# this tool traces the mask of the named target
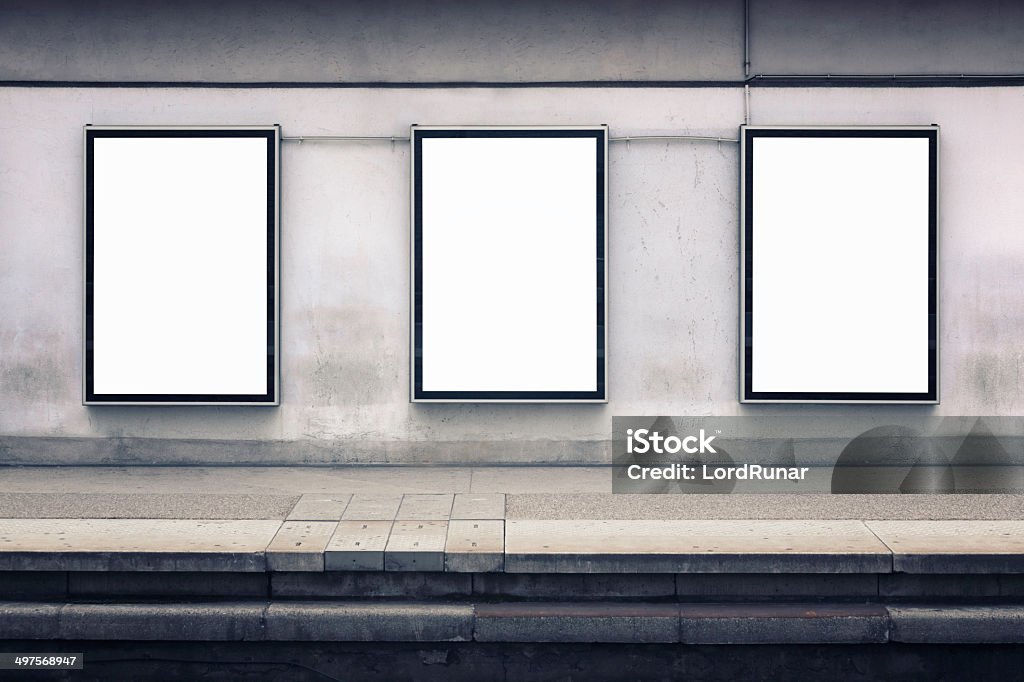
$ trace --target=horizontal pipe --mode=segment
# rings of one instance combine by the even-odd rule
[[[395,143],[400,142],[410,142],[410,137],[394,136],[347,136],[325,135],[310,135],[308,136],[282,136],[281,140],[285,142],[296,142],[301,143],[306,141],[325,142],[332,142],[383,141]]]
[[[284,136],[280,139],[285,142],[296,142],[301,143],[306,141],[317,142],[355,142],[364,141],[387,142],[395,143],[400,142],[405,143],[410,141],[410,137],[398,136],[347,136],[325,135],[310,135],[308,136]],[[639,135],[637,136],[628,136],[610,137],[609,142],[680,141],[710,141],[717,142],[738,143],[739,139],[711,136],[681,135]]]
[[[1009,86],[1024,86],[1024,74],[834,74],[760,74],[738,79],[704,80],[650,80],[481,82],[477,81],[441,81],[433,82],[315,81],[307,82],[285,81],[243,82],[221,81],[107,81],[61,80],[0,80],[0,87],[37,88],[191,88],[214,89],[503,89],[626,88],[649,89],[684,88],[726,88],[760,85],[770,87],[791,83],[828,85],[839,87],[846,85],[879,84],[914,87],[923,85],[963,87],[1000,85]]]
[[[933,79],[940,80],[956,80],[1001,79],[1024,80],[1024,74],[1017,73],[1013,74],[891,74],[883,73],[867,74],[830,73],[826,74],[756,74],[750,77],[751,80],[794,79],[840,80],[851,79],[866,79],[897,80],[904,79],[927,80]]]

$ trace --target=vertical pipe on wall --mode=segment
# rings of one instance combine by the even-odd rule
[[[748,79],[750,76],[750,60],[749,39],[750,17],[750,0],[744,0],[744,26],[743,30],[744,48],[744,77]]]

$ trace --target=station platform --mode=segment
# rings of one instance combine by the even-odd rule
[[[612,495],[610,469],[603,467],[392,467],[0,467],[0,641],[408,642],[673,643],[704,645],[813,644],[1024,644],[1024,495],[754,495]]]

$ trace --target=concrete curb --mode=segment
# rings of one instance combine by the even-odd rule
[[[943,644],[1024,643],[1024,605],[891,606],[856,604],[682,604],[651,602],[514,602],[498,603],[378,601],[237,601],[181,604],[89,604],[0,602],[0,640],[228,641],[435,642],[548,642],[742,644],[882,644],[887,642]]]
[[[325,573],[335,571],[540,574],[959,574],[1024,575],[1024,521],[957,521],[869,522],[846,520],[646,520],[537,521],[489,519],[345,520],[350,514],[393,516],[403,510],[435,518],[451,514],[453,494],[389,496],[356,495],[307,500],[305,516],[322,515],[324,505],[342,520],[312,521],[193,519],[0,519],[0,571],[277,572]],[[499,499],[484,498],[475,510],[471,499],[463,503],[459,513],[496,516]]]

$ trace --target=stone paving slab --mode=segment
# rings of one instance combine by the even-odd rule
[[[351,494],[325,494],[314,493],[303,495],[288,514],[287,520],[308,521],[339,521],[352,496]]]
[[[395,521],[385,551],[385,571],[444,571],[445,545],[448,527],[448,521]]]
[[[879,605],[851,604],[828,605],[816,604],[765,604],[761,605],[741,604],[681,604],[680,609],[680,642],[692,644],[825,644],[832,643],[855,644],[885,643],[888,638],[888,615],[885,608]]]
[[[508,602],[477,604],[476,611],[475,640],[483,642],[603,642],[626,643],[673,643],[679,641],[679,605],[655,603],[626,604],[618,603],[594,603]]]
[[[480,520],[503,520],[505,516],[505,508],[506,496],[501,493],[461,493],[455,495],[451,516],[452,519]]]
[[[444,550],[446,571],[480,573],[504,571],[504,521],[496,520],[453,520],[448,522],[448,530]]]
[[[0,519],[0,570],[56,570],[227,571],[262,571],[266,569],[265,550],[282,524],[275,520],[61,519]]]
[[[263,616],[267,603],[255,601],[231,603],[103,604],[68,604],[60,612],[60,639],[89,640],[153,640],[176,641],[254,641],[263,639]]]
[[[141,493],[92,493],[88,494],[67,492],[55,493],[0,493],[0,518],[44,519],[49,518],[176,519],[284,519],[298,499],[297,495],[241,494],[200,494],[151,492]],[[0,482],[6,477],[8,470],[0,469]]]
[[[346,521],[380,521],[384,520],[389,521],[394,520],[402,501],[403,495],[383,494],[354,494],[341,518]]]
[[[953,606],[947,605],[931,607],[909,605],[887,607],[891,620],[891,641],[910,643],[944,644],[961,643],[1024,643],[1024,609],[1019,606]]]
[[[270,601],[256,599],[249,601],[201,601],[189,603],[136,603],[0,602],[0,640],[251,641],[353,641],[608,642],[718,644],[866,644],[892,642],[943,644],[1024,644],[1024,608],[1020,605],[889,605],[845,603],[772,604],[707,604],[621,601],[581,602],[552,601],[470,602],[459,600],[403,601],[333,600]]]
[[[473,640],[474,608],[472,604],[395,602],[327,602],[299,603],[272,603],[266,612],[266,639],[276,641],[468,641]]]
[[[395,519],[403,520],[440,520],[447,521],[450,517],[454,496],[450,494],[407,494],[403,497]]]
[[[0,519],[0,571],[221,571],[304,570],[443,570],[480,572],[503,569],[509,572],[656,573],[818,573],[993,574],[1024,574],[1024,521],[860,521],[656,520],[509,520],[403,521],[346,521],[336,527],[334,522],[284,522],[273,520]],[[393,497],[382,507],[382,498],[371,498],[363,508],[388,514],[400,503]],[[985,594],[1002,594],[1000,586],[993,584]]]
[[[1024,521],[870,521],[865,524],[892,550],[894,571],[910,573],[1024,573]]]
[[[891,571],[891,552],[859,521],[542,521],[508,520],[506,524],[506,572],[651,572],[725,572],[729,573],[776,572],[832,573]]]
[[[325,521],[286,521],[282,526],[266,550],[267,569],[271,571],[324,571],[324,552],[337,527],[337,522]]]
[[[324,556],[325,571],[344,570],[384,571],[384,553],[391,530],[392,521],[340,521],[337,526],[325,549]]]
[[[0,640],[41,639],[55,639],[59,637],[60,629],[60,614],[64,602],[47,603],[21,602],[0,602]]]

